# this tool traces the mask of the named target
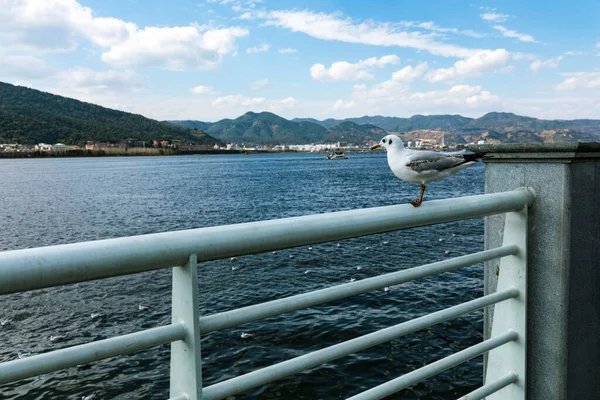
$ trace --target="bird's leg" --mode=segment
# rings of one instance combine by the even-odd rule
[[[411,204],[415,207],[419,207],[422,203],[424,194],[426,187],[426,185],[422,183],[421,182],[420,195],[420,196],[418,200],[414,201],[410,201],[410,205]]]

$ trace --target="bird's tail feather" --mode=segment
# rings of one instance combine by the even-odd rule
[[[487,152],[474,152],[470,153],[466,153],[461,155],[463,159],[462,161],[454,165],[453,167],[459,166],[470,162],[476,162],[487,154]]]

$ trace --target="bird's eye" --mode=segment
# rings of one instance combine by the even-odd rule
[[[389,144],[392,144],[392,140],[391,137],[389,140]]]
[[[384,138],[382,141],[385,145],[386,141]]]

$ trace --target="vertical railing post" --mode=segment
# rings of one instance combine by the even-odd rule
[[[600,315],[599,311],[600,297],[600,202],[600,143],[555,143],[551,144],[507,144],[478,146],[472,150],[487,152],[485,163],[485,193],[497,193],[525,186],[533,188],[536,194],[535,204],[528,210],[529,224],[527,266],[527,400],[560,400],[597,399],[600,392]],[[489,216],[485,223],[485,248],[493,248],[502,244],[503,216]],[[492,293],[497,289],[496,262],[486,262],[484,293]],[[490,312],[485,314],[485,337],[490,337],[492,322]]]
[[[172,324],[179,323],[186,327],[186,336],[184,340],[171,343],[170,382],[170,398],[186,398],[190,400],[202,400],[202,380],[200,342],[198,289],[197,268],[197,255],[192,253],[187,263],[183,266],[174,267],[172,273]]]
[[[507,213],[505,218],[503,246],[514,245],[518,246],[518,252],[514,255],[502,258],[498,270],[498,281],[497,292],[513,287],[519,289],[519,296],[494,305],[491,337],[495,337],[510,330],[515,331],[518,335],[518,339],[489,352],[487,359],[487,365],[485,383],[490,383],[501,378],[508,373],[514,372],[518,379],[515,383],[487,397],[488,400],[526,400],[526,394],[526,311],[527,259],[528,207],[524,207],[521,211]]]

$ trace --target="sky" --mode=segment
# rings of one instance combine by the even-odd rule
[[[342,118],[376,115],[407,117],[417,114],[458,114],[475,118],[494,110],[547,119],[600,118],[600,2],[596,0],[544,1],[366,0],[0,0],[0,80],[162,120],[187,119],[210,121],[237,117],[248,111],[269,111],[285,117]]]

